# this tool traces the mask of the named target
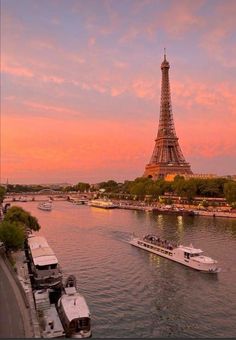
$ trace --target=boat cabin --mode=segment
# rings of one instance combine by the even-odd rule
[[[185,259],[188,260],[192,258],[197,257],[201,255],[202,255],[203,251],[200,249],[196,249],[191,246],[190,247],[182,246],[181,245],[176,249],[175,250],[175,254],[178,256],[180,256]]]
[[[58,304],[58,308],[61,319],[65,329],[66,335],[70,337],[76,337],[80,336],[83,337],[87,337],[91,336],[90,313],[86,302],[83,296],[78,293],[74,287],[65,287],[65,294],[59,299]]]

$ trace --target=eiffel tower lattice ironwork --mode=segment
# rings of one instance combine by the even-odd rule
[[[164,51],[164,60],[161,65],[162,76],[161,93],[161,97],[160,114],[158,131],[152,156],[149,164],[147,164],[145,168],[144,177],[150,177],[154,179],[161,178],[165,177],[168,174],[192,174],[190,164],[186,162],[180,147],[176,133],[174,123],[172,112],[171,103],[171,98],[169,78],[169,70],[170,66],[168,61],[166,59],[166,54]]]

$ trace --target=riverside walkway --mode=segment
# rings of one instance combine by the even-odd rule
[[[18,286],[13,274],[5,261],[4,256],[0,254],[0,338],[32,338],[33,336],[32,328],[30,318],[29,310],[26,305],[21,293],[19,286]]]

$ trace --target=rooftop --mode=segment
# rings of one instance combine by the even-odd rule
[[[71,320],[84,317],[90,317],[90,312],[84,297],[78,293],[76,293],[72,295],[66,295],[68,294],[63,295],[61,299],[61,303],[63,307],[65,313],[70,323]]]

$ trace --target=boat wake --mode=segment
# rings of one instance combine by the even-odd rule
[[[131,238],[132,233],[128,232],[121,231],[117,230],[113,231],[111,231],[111,235],[113,239],[124,242],[129,242]]]

